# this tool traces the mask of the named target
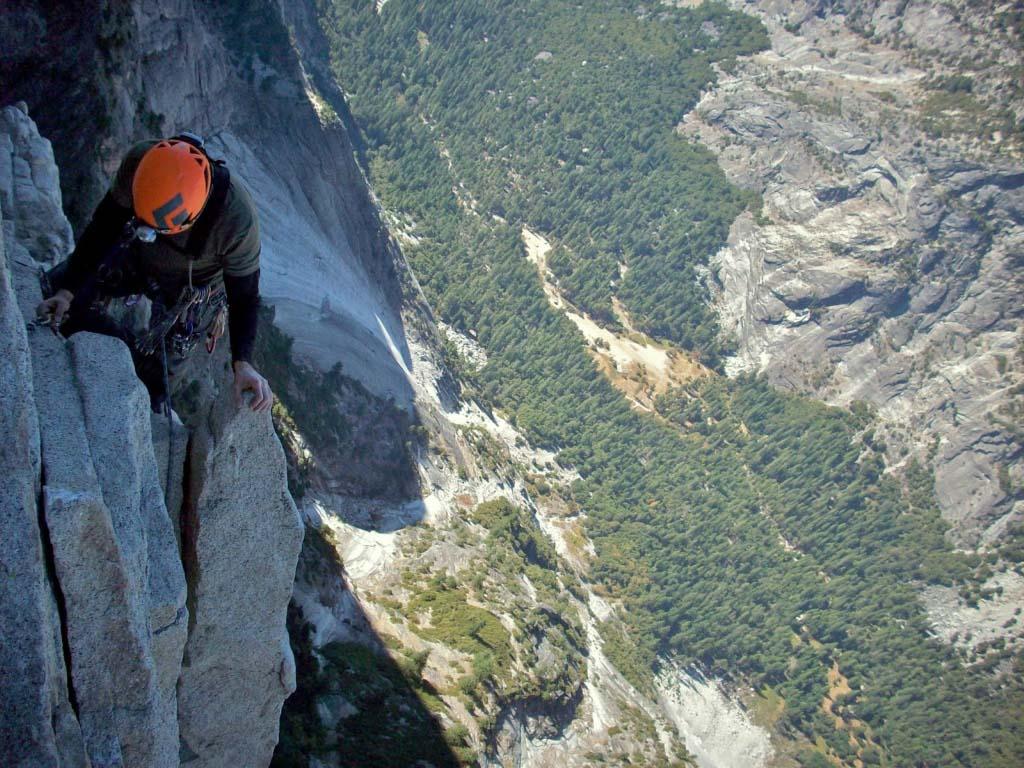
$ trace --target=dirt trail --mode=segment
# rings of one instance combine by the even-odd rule
[[[827,754],[828,759],[835,765],[850,765],[854,768],[864,768],[865,763],[862,758],[868,749],[877,754],[881,748],[875,739],[871,729],[862,721],[849,715],[843,704],[843,700],[853,692],[845,675],[841,672],[838,661],[834,661],[828,673],[829,692],[822,700],[820,706],[824,714],[832,719],[836,730],[848,732],[850,746],[857,754],[845,764],[837,755]]]
[[[541,275],[544,292],[553,308],[560,309],[577,327],[588,341],[588,349],[612,384],[627,396],[633,404],[644,410],[652,410],[655,397],[701,376],[710,374],[709,370],[677,349],[661,345],[637,331],[632,324],[624,306],[617,299],[613,299],[613,305],[621,323],[628,331],[628,335],[618,335],[602,327],[567,301],[558,288],[547,266],[547,257],[551,249],[550,243],[542,236],[523,227],[522,238],[530,261],[536,265]]]

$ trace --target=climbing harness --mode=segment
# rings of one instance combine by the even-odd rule
[[[178,301],[169,309],[158,302],[154,303],[155,322],[151,323],[150,328],[136,339],[136,348],[141,355],[152,355],[164,341],[169,341],[172,353],[179,357],[187,356],[205,334],[213,341],[207,343],[207,352],[212,353],[224,327],[222,315],[226,314],[227,300],[225,291],[221,285],[192,286],[190,278],[189,285],[183,289]]]

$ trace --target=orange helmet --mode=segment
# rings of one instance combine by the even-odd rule
[[[134,174],[132,189],[133,202],[136,216],[161,234],[176,234],[189,228],[200,214],[209,196],[212,184],[212,171],[209,160],[203,152],[187,142],[175,138],[158,142],[143,155]]]

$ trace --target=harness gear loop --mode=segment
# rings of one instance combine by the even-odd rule
[[[183,288],[178,300],[173,306],[167,307],[158,302],[154,302],[155,322],[151,322],[150,328],[137,339],[137,350],[145,355],[153,354],[164,339],[168,339],[176,356],[185,356],[194,348],[204,334],[212,332],[219,316],[227,308],[227,296],[222,286],[209,284],[200,287],[188,286]]]
[[[215,350],[219,339],[225,334],[227,327],[227,307],[225,306],[220,309],[211,326],[207,334],[206,349],[208,354],[212,354]]]

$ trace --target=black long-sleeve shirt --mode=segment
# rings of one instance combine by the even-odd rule
[[[260,305],[259,284],[259,269],[247,276],[237,277],[225,274],[224,283],[228,304],[228,319],[232,356],[233,361],[251,362],[257,332],[258,314]]]

